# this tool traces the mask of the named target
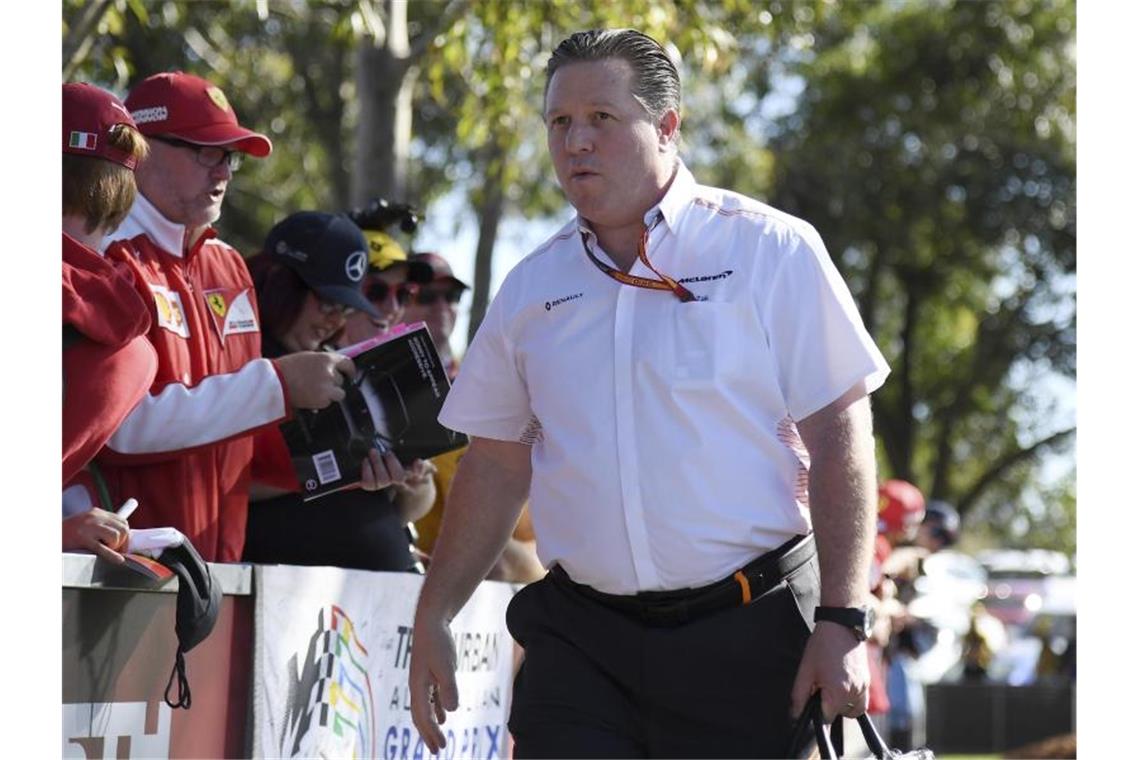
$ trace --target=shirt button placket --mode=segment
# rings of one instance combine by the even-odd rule
[[[615,411],[618,469],[620,480],[622,508],[628,535],[636,582],[639,589],[660,588],[659,576],[651,555],[641,492],[637,430],[635,418],[633,343],[637,299],[643,294],[636,288],[624,286],[619,288],[615,310],[614,339],[614,365]]]

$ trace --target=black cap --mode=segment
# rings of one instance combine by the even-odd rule
[[[362,231],[346,215],[302,210],[287,217],[272,228],[266,238],[264,250],[272,258],[286,265],[298,274],[305,283],[323,299],[366,312],[379,319],[379,313],[362,293],[362,282],[368,267],[368,244]]]

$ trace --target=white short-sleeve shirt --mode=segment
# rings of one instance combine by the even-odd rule
[[[584,253],[582,234],[587,234],[598,258],[612,264],[583,220],[572,221],[515,267],[504,282],[468,350],[439,419],[449,427],[475,436],[533,444],[530,508],[542,563],[560,563],[574,580],[613,594],[694,587],[721,579],[764,552],[811,528],[806,495],[808,458],[794,425],[861,383],[869,394],[883,383],[889,371],[816,231],[807,223],[739,194],[698,184],[682,164],[665,196],[645,217],[651,228],[647,255],[658,270],[684,283],[699,300],[683,304],[673,293],[619,284],[600,270]],[[656,277],[638,260],[629,274]]]

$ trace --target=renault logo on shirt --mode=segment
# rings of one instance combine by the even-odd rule
[[[545,309],[549,311],[558,306],[569,301],[581,298],[584,294],[580,292],[575,294],[565,296],[545,303]]]

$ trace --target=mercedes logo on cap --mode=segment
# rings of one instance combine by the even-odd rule
[[[361,281],[365,273],[368,259],[365,251],[354,251],[348,258],[345,263],[345,270],[347,275],[352,282],[357,282]]]

